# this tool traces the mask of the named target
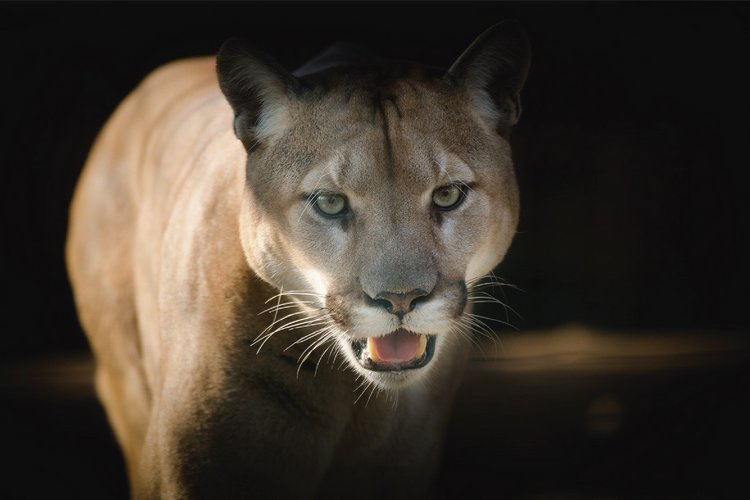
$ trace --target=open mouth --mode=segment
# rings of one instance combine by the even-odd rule
[[[379,337],[369,337],[351,340],[351,344],[354,354],[361,366],[367,369],[377,371],[396,371],[420,368],[424,366],[432,359],[435,349],[436,336],[432,335],[418,334],[404,329],[398,329],[387,335]]]

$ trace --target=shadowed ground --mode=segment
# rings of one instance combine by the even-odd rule
[[[746,430],[750,417],[750,340],[747,335],[709,332],[603,332],[574,326],[554,330],[504,334],[500,345],[487,344],[473,359],[458,398],[439,481],[439,490],[444,498],[516,498],[521,499],[602,498],[723,498],[737,492],[747,468],[746,450],[750,449],[750,433]],[[0,370],[1,443],[10,467],[5,466],[4,498],[127,498],[123,463],[91,386],[93,363],[88,353],[6,363]]]

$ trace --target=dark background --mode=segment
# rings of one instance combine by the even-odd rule
[[[295,68],[333,41],[345,38],[391,53],[446,66],[489,24],[511,16],[525,24],[533,45],[533,65],[524,94],[524,116],[513,137],[522,195],[522,217],[517,238],[499,275],[524,290],[506,298],[523,318],[512,321],[521,329],[550,326],[574,320],[610,327],[668,328],[701,327],[737,328],[747,326],[748,162],[748,7],[740,4],[418,4],[165,4],[150,5],[2,5],[1,10],[3,63],[2,229],[6,319],[23,318],[23,328],[9,329],[0,340],[4,356],[82,346],[62,261],[68,203],[78,174],[97,131],[116,105],[151,69],[178,57],[214,53],[224,38],[237,33],[258,42],[289,68]]]
[[[19,360],[86,349],[75,313],[62,259],[68,206],[76,180],[97,131],[121,99],[152,69],[175,58],[214,53],[226,37],[239,34],[259,44],[292,70],[333,42],[344,38],[392,55],[447,67],[480,32],[498,20],[515,17],[526,27],[533,47],[533,66],[523,94],[524,113],[512,139],[522,197],[522,215],[518,234],[507,257],[496,273],[524,291],[507,290],[504,298],[519,314],[510,321],[523,331],[577,322],[612,330],[659,331],[663,330],[748,331],[748,223],[750,108],[748,68],[750,5],[738,3],[311,3],[172,3],[114,4],[0,4],[1,167],[3,320],[0,360]],[[504,318],[504,311],[489,311]]]
[[[62,262],[68,204],[78,175],[96,133],[121,99],[152,69],[175,58],[214,53],[225,38],[236,33],[257,42],[293,69],[334,41],[345,38],[396,55],[448,66],[477,34],[497,20],[517,18],[525,25],[533,45],[533,65],[523,96],[524,112],[513,138],[522,197],[522,215],[518,236],[498,274],[524,291],[509,293],[507,300],[521,315],[513,324],[524,330],[577,321],[608,327],[667,328],[743,328],[747,326],[749,152],[748,6],[743,4],[561,3],[386,3],[176,4],[1,4],[0,13],[2,64],[2,210],[3,316],[9,324],[22,317],[23,328],[8,328],[0,339],[3,357],[83,347]]]

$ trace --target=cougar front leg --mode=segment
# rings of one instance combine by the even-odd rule
[[[325,394],[310,394],[308,376],[303,372],[297,380],[293,365],[284,366],[284,361],[270,359],[261,370],[254,370],[239,377],[215,378],[210,373],[201,373],[201,383],[186,384],[184,374],[175,376],[166,382],[154,411],[144,448],[135,497],[142,498],[314,498],[345,426],[349,411],[345,405],[326,405],[329,401]]]

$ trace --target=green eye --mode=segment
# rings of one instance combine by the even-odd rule
[[[338,194],[320,194],[315,195],[313,203],[318,212],[324,216],[331,217],[342,215],[346,210],[347,206],[345,196]]]
[[[461,184],[448,184],[437,189],[433,192],[432,199],[435,206],[438,210],[451,210],[457,208],[462,203],[465,198],[465,193]]]

